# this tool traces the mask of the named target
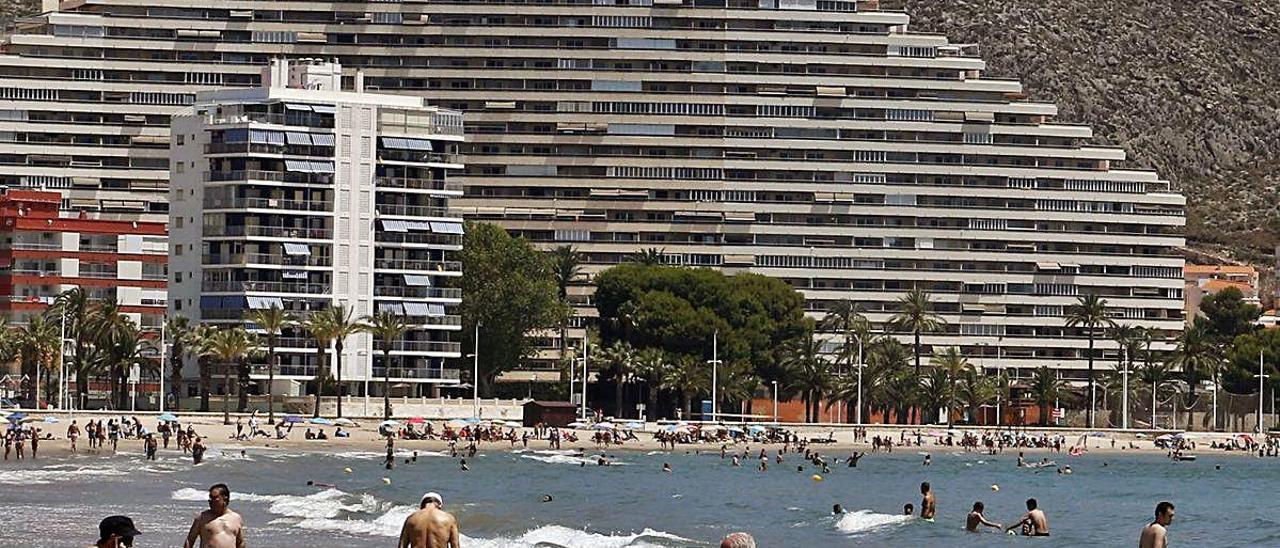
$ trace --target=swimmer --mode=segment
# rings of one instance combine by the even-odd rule
[[[662,471],[668,473],[672,472],[672,469],[670,464],[664,462],[662,466]]]
[[[833,505],[832,512],[833,515],[840,515],[845,513],[845,512],[841,505],[838,503]]]
[[[547,502],[551,502],[553,501],[553,497],[549,494],[545,494],[543,495],[542,496],[541,501],[545,503]]]
[[[931,456],[930,454],[926,454],[925,453],[924,458],[922,465],[925,466],[930,466],[931,464]]]
[[[922,496],[922,505],[920,511],[920,517],[924,519],[931,520],[936,516],[936,499],[928,482],[922,482],[920,489]]]
[[[1139,548],[1167,548],[1168,544],[1167,535],[1167,528],[1174,519],[1174,506],[1172,502],[1162,501],[1155,508],[1155,520],[1143,529],[1140,536]]]
[[[469,471],[469,467],[465,459],[461,459],[460,464],[460,470],[466,472],[464,471]]]
[[[309,480],[305,483],[309,486],[329,488],[336,488],[336,484],[320,483]]]
[[[403,524],[398,545],[401,548],[424,548],[428,547],[455,548],[460,546],[460,535],[456,520],[452,515],[444,511],[442,499],[439,494],[431,492],[424,495],[420,504],[420,509],[408,517]]]
[[[1017,467],[1026,467],[1027,465],[1024,455],[1024,453],[1020,451],[1018,455],[1017,463]]]
[[[737,467],[741,466],[739,457],[735,454],[732,458],[732,466]]]
[[[903,508],[903,515],[910,517],[914,515],[914,506],[910,503],[906,503]]]
[[[1037,501],[1033,497],[1026,500],[1027,513],[1016,523],[1006,528],[1006,531],[1011,531],[1016,528],[1022,527],[1022,534],[1026,536],[1049,536],[1050,533],[1046,515],[1043,511],[1038,509]]]
[[[983,514],[984,510],[984,504],[980,501],[974,503],[971,511],[968,515],[966,521],[966,530],[972,532],[979,532],[978,526],[981,525],[991,527],[998,530],[1003,528],[1002,525],[988,521]]]

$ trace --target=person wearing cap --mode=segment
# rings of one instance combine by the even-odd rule
[[[131,518],[124,516],[117,515],[104,518],[99,524],[100,538],[94,546],[96,548],[130,548],[133,543],[133,538],[142,534],[136,528]]]
[[[438,493],[428,492],[421,498],[420,509],[405,519],[397,548],[460,548],[459,532],[456,520],[452,515],[443,510],[443,499]]]

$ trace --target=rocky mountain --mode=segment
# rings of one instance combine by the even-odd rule
[[[1061,121],[1093,125],[1096,143],[1123,146],[1133,167],[1156,169],[1189,198],[1188,234],[1191,247],[1268,266],[1280,232],[1280,77],[1280,4],[1272,0],[884,0],[881,6],[911,13],[913,30],[946,34],[953,42],[979,44],[991,77],[1019,78],[1032,99],[1058,103]],[[36,0],[0,0],[0,21],[38,10]]]
[[[1129,155],[1127,166],[1155,169],[1188,197],[1188,234],[1190,246],[1269,266],[1280,231],[1280,56],[1280,4],[1272,0],[1207,0],[1160,2],[1145,0],[896,0],[882,5],[906,10],[912,17],[912,31],[943,33],[956,43],[977,43],[988,64],[987,76],[1020,79],[1031,98],[1060,105],[1059,121],[1093,125],[1097,143],[1122,146]]]

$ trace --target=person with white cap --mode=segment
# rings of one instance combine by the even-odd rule
[[[419,510],[408,517],[403,524],[398,548],[460,548],[458,525],[454,517],[443,510],[443,499],[437,492],[428,492],[422,496]]]

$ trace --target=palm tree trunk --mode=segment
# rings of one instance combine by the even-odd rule
[[[337,386],[337,418],[343,417],[343,412],[342,408],[343,398],[342,367],[342,355],[343,345],[340,341],[335,343],[335,374]]]
[[[392,348],[389,340],[384,346],[384,397],[384,420],[390,420],[392,415],[389,391],[390,389],[389,374],[391,368],[390,353]]]
[[[318,348],[317,353],[317,368],[315,374],[315,402],[313,412],[313,418],[319,418],[322,400],[322,391],[323,387],[322,378],[323,369],[325,364],[325,349],[322,343],[318,341],[317,344]]]
[[[615,418],[620,419],[623,417],[623,376],[620,374],[615,380]]]
[[[237,407],[239,413],[245,413],[248,405],[248,386],[250,379],[249,370],[246,356],[241,356],[237,362],[237,392],[238,396]]]
[[[1090,428],[1095,428],[1095,419],[1094,421],[1096,398],[1096,387],[1094,365],[1094,335],[1093,328],[1089,327],[1089,334],[1088,365],[1089,389],[1089,396],[1090,400],[1087,415],[1087,422]]]
[[[205,358],[198,358],[197,360],[199,379],[200,401],[199,412],[208,412],[210,408],[211,372],[209,366]]]
[[[268,414],[268,424],[271,425],[275,424],[274,417],[274,396],[273,392],[274,378],[274,372],[276,368],[275,340],[273,336],[268,342],[269,346],[267,365],[268,375],[267,398]]]
[[[182,358],[184,353],[180,346],[175,345],[170,360],[171,367],[170,378],[170,392],[173,398],[173,411],[178,411],[178,405],[181,395],[180,387],[182,383],[182,372],[183,362]]]
[[[921,363],[921,353],[920,332],[918,329],[913,332],[914,338],[913,348],[914,350],[914,373],[915,383],[918,387],[920,383]],[[923,410],[917,406],[913,407],[908,407],[908,415],[916,415],[920,422],[923,422],[921,414]],[[911,417],[907,417],[907,422],[911,423]]]
[[[224,425],[230,425],[229,412],[229,399],[232,385],[231,380],[231,367],[229,362],[224,362],[223,366],[224,372],[224,392],[222,401]]]

